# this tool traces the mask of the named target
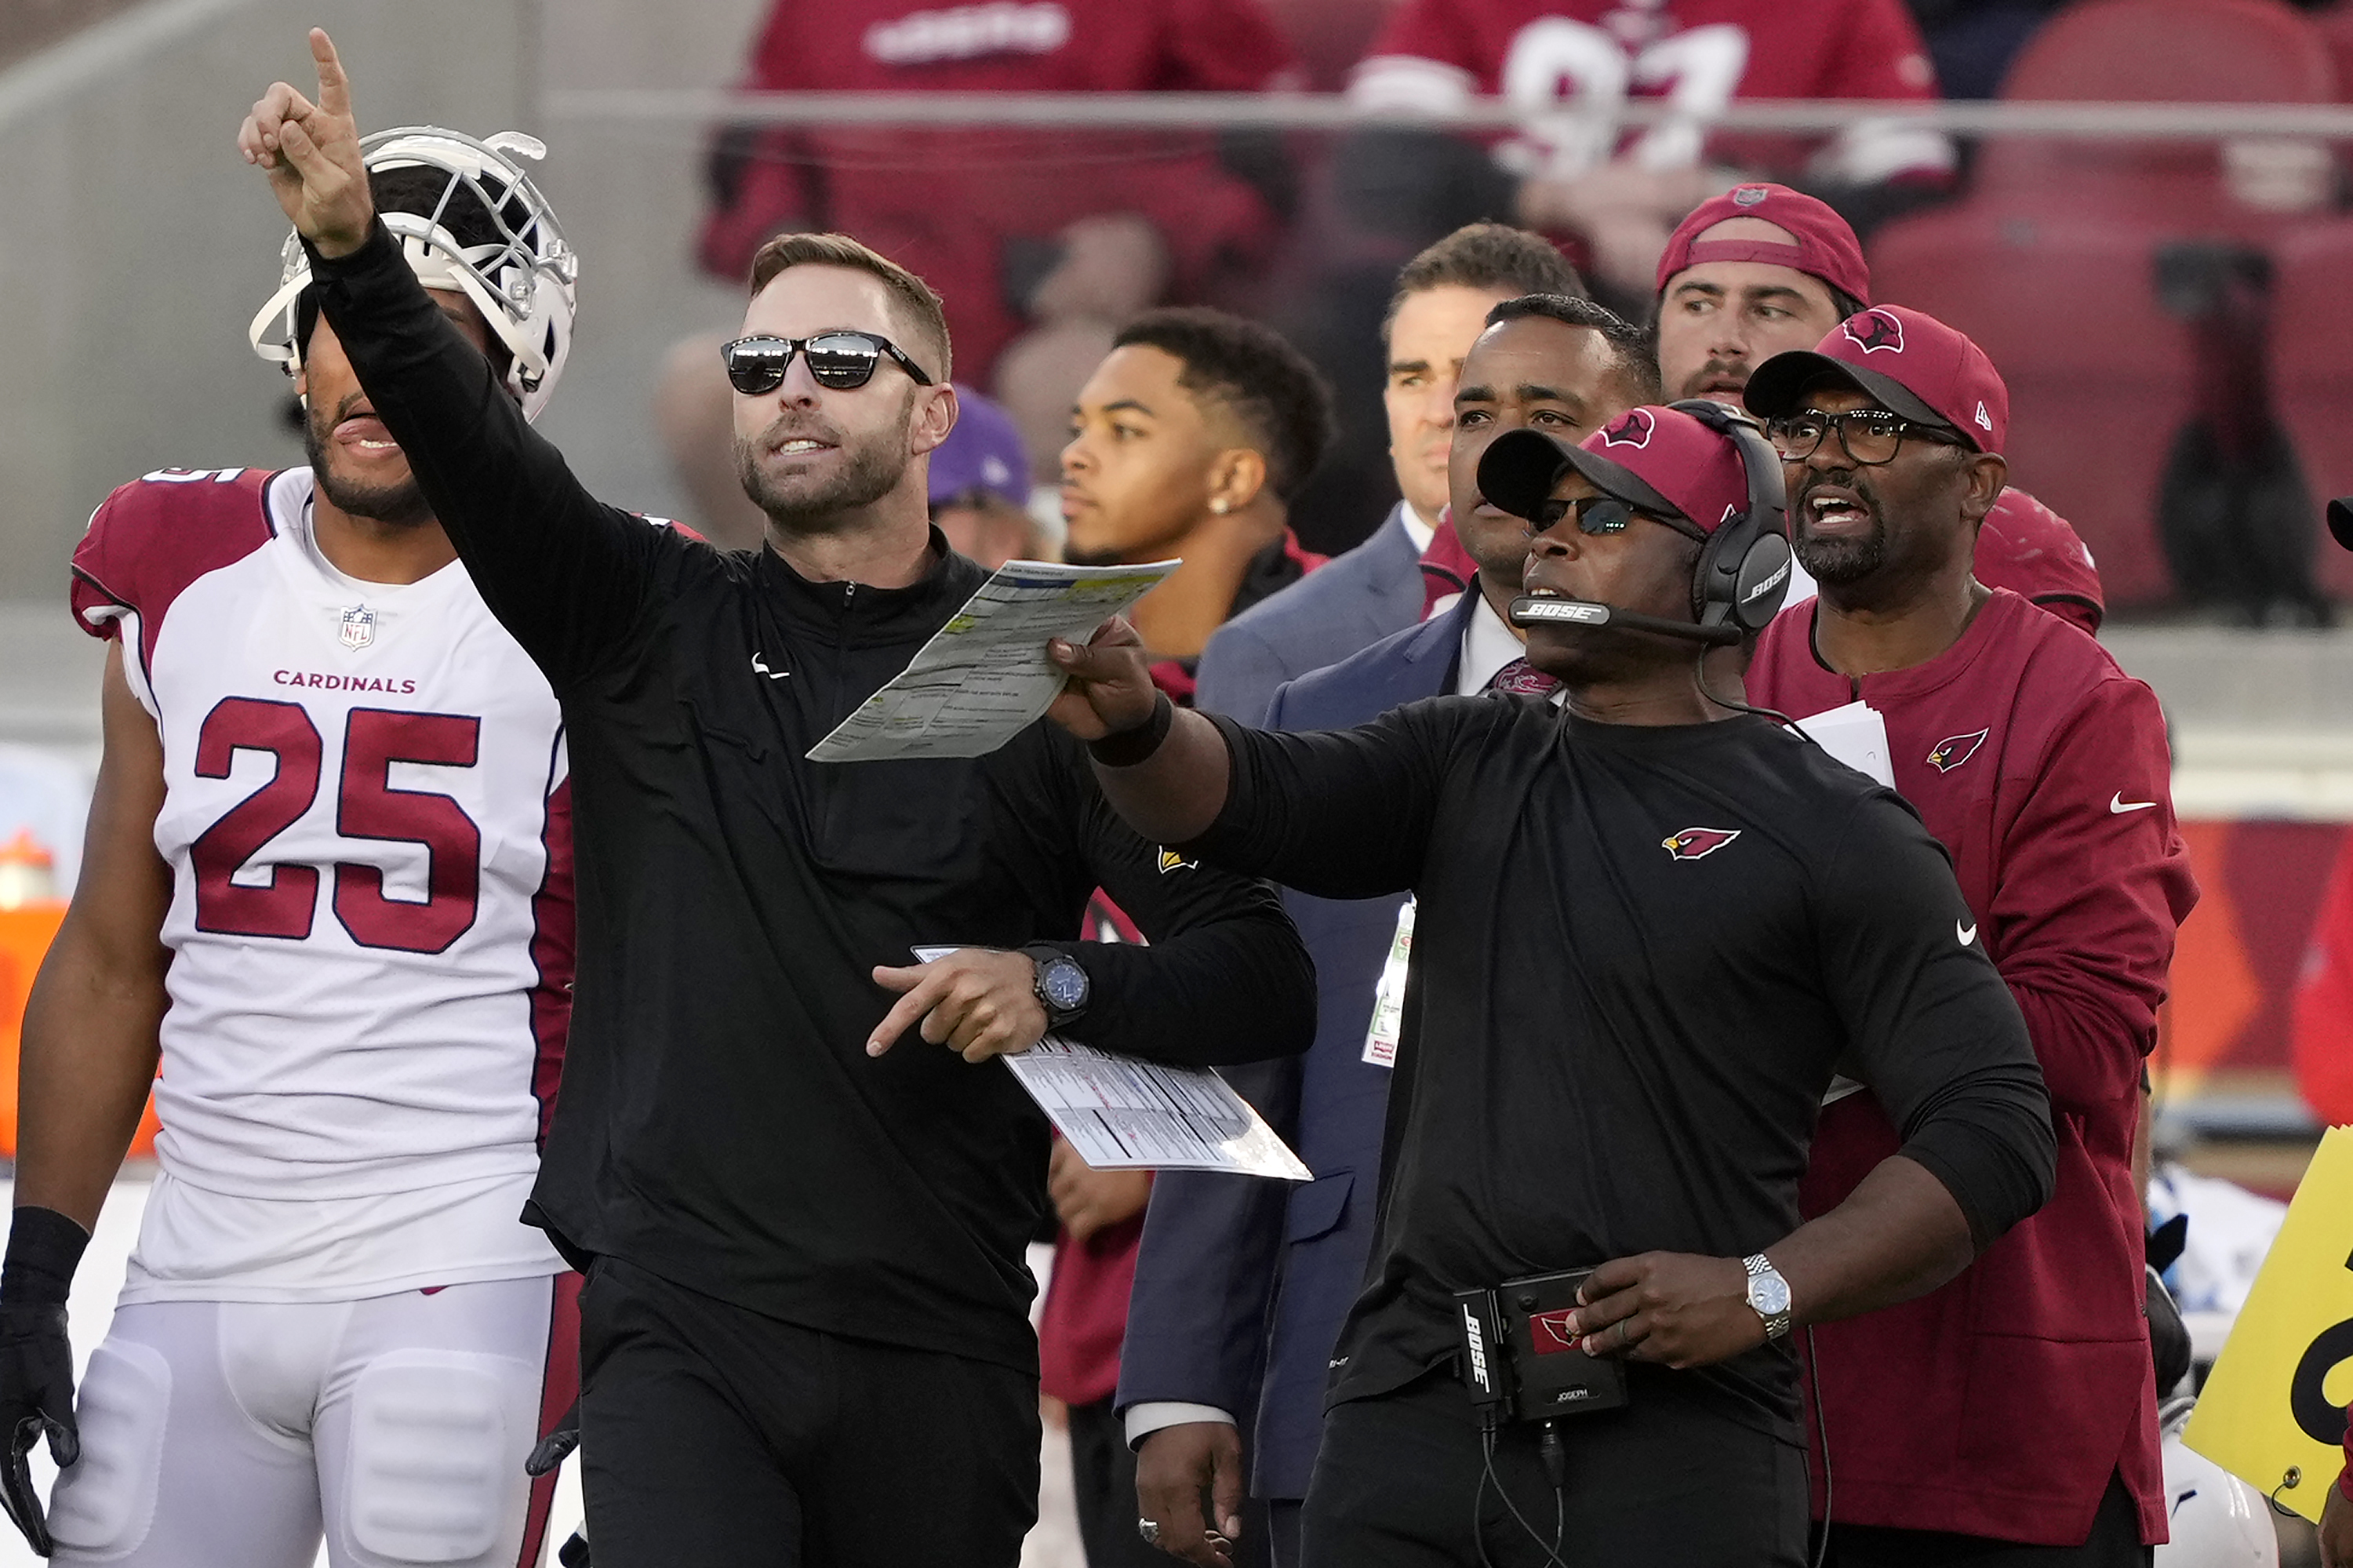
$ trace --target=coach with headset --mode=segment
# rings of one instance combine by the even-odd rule
[[[1908,1298],[1947,1279],[2048,1196],[2054,1159],[2047,1097],[2015,1003],[1980,946],[1943,853],[1901,800],[1740,704],[1734,659],[1778,606],[1788,558],[1778,464],[1755,433],[1710,404],[1633,409],[1575,449],[1533,430],[1499,437],[1480,464],[1482,493],[1532,524],[1525,597],[1513,606],[1534,664],[1565,683],[1565,709],[1531,697],[1438,697],[1349,731],[1261,732],[1158,700],[1131,629],[1113,621],[1087,647],[1052,646],[1072,680],[1053,715],[1090,746],[1107,798],[1148,839],[1328,898],[1417,893],[1420,914],[1387,1139],[1383,1205],[1366,1281],[1335,1352],[1325,1436],[1302,1520],[1306,1560],[1353,1564],[1601,1562],[1799,1564],[1807,1548],[1807,1498],[1792,1331]],[[1905,1141],[1838,1209],[1800,1226],[1795,1198],[1819,1105],[1839,1074],[1864,1081],[1893,1107]],[[1461,1373],[1554,1353],[1589,1353],[1624,1365],[1620,1407],[1542,1421],[1479,1406]],[[1530,1278],[1593,1267],[1563,1309],[1483,1341],[1465,1334],[1458,1291],[1519,1299]]]

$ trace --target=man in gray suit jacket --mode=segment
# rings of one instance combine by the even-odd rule
[[[1394,471],[1403,498],[1375,534],[1321,569],[1226,623],[1208,641],[1198,669],[1197,705],[1256,724],[1282,683],[1336,662],[1421,619],[1425,588],[1419,564],[1448,503],[1448,456],[1454,422],[1453,401],[1461,366],[1493,304],[1526,294],[1585,295],[1576,273],[1549,240],[1500,225],[1480,224],[1459,229],[1420,253],[1401,271],[1384,326],[1388,377],[1385,397]]]

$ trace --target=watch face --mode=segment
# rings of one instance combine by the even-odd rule
[[[1083,1004],[1088,990],[1087,977],[1082,968],[1068,959],[1060,959],[1049,963],[1041,972],[1040,982],[1050,1005],[1059,1010],[1072,1010]]]
[[[1761,1316],[1771,1318],[1788,1311],[1790,1301],[1790,1293],[1787,1282],[1776,1275],[1767,1274],[1752,1278],[1748,1287],[1748,1298],[1751,1305]]]

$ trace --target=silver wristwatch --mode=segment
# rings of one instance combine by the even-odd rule
[[[1747,1277],[1746,1303],[1762,1319],[1768,1340],[1785,1336],[1791,1326],[1791,1293],[1788,1283],[1765,1255],[1761,1253],[1742,1259]]]

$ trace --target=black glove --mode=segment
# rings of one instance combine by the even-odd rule
[[[554,1429],[541,1438],[527,1457],[525,1463],[526,1473],[533,1478],[543,1477],[556,1469],[580,1443],[580,1423],[577,1399],[557,1421]]]
[[[45,1432],[52,1457],[61,1468],[74,1465],[80,1456],[73,1404],[73,1362],[67,1326],[66,1295],[89,1235],[69,1217],[41,1207],[17,1208],[0,1274],[0,1434],[6,1441],[5,1462],[0,1462],[0,1505],[37,1554],[50,1556],[53,1547],[42,1501],[32,1481],[27,1455]]]

